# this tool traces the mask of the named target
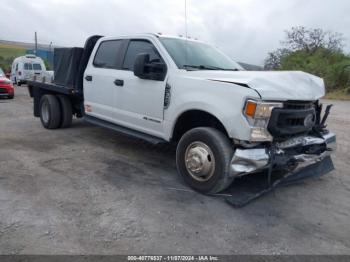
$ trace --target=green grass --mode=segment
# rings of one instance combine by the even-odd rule
[[[345,100],[350,101],[350,93],[343,89],[341,90],[337,90],[329,92],[326,94],[325,99],[343,100]]]
[[[1,67],[4,71],[8,71],[11,69],[11,65],[13,61],[15,58],[20,56],[25,55],[26,50],[25,48],[13,45],[4,44],[0,43],[0,69]]]
[[[11,58],[21,56],[25,54],[26,50],[25,48],[20,47],[12,45],[0,44],[0,57],[7,58]]]

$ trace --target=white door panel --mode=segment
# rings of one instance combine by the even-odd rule
[[[123,85],[118,87],[116,93],[116,108],[119,110],[117,118],[123,119],[135,127],[146,129],[148,133],[154,134],[155,133],[163,132],[163,112],[164,96],[166,81],[160,81],[141,79],[135,76],[133,72],[134,64],[136,59],[139,54],[148,54],[150,61],[162,61],[161,57],[155,46],[151,41],[143,39],[131,39],[128,45],[122,66],[123,70],[118,71],[120,76],[118,79],[123,81]]]
[[[96,51],[92,53],[89,63],[84,74],[84,102],[86,114],[92,115],[109,121],[115,119],[115,104],[116,86],[113,81],[118,77],[118,59],[120,56],[120,52],[122,49],[123,40],[109,40],[107,41],[103,41],[95,46],[97,47]],[[86,78],[90,76],[90,80]]]
[[[84,77],[84,104],[86,109],[89,108],[86,111],[87,114],[94,113],[94,115],[105,116],[110,118],[114,118],[113,112],[114,108],[115,100],[115,85],[113,84],[114,74],[116,70],[112,69],[98,68],[89,67],[85,72]],[[92,76],[92,81],[86,81],[86,76]]]
[[[117,115],[116,117],[125,121],[136,127],[139,126],[151,132],[158,132],[162,131],[163,109],[165,86],[165,82],[163,81],[146,80],[136,77],[132,71],[120,71],[120,79],[124,81],[124,86],[118,86],[116,92],[116,101]]]

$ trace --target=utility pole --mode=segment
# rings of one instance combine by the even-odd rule
[[[47,59],[51,68],[52,65],[53,63],[52,46],[52,43],[53,45],[52,40],[49,45],[49,51]]]
[[[35,32],[35,45],[34,54],[37,55],[38,44],[37,43],[37,32]]]

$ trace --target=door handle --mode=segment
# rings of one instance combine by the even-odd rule
[[[90,75],[86,75],[85,78],[86,81],[92,81],[92,76]]]
[[[124,80],[118,79],[117,78],[114,82],[115,85],[118,86],[123,86],[124,84]]]

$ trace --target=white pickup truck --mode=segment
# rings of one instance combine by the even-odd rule
[[[326,129],[325,121],[329,111],[328,106],[324,117],[321,116],[322,106],[318,100],[325,95],[324,81],[320,78],[303,72],[258,72],[246,71],[219,50],[201,41],[155,34],[114,37],[93,36],[87,40],[84,48],[65,48],[55,49],[54,64],[55,75],[52,83],[33,81],[28,82],[29,91],[34,100],[34,115],[40,118],[44,127],[49,129],[64,128],[71,126],[73,116],[82,117],[88,122],[118,131],[153,143],[172,142],[177,143],[176,160],[178,172],[188,185],[199,192],[210,194],[219,192],[227,188],[236,177],[270,170],[282,170],[289,172],[330,158],[330,153],[335,150],[335,135]]]

